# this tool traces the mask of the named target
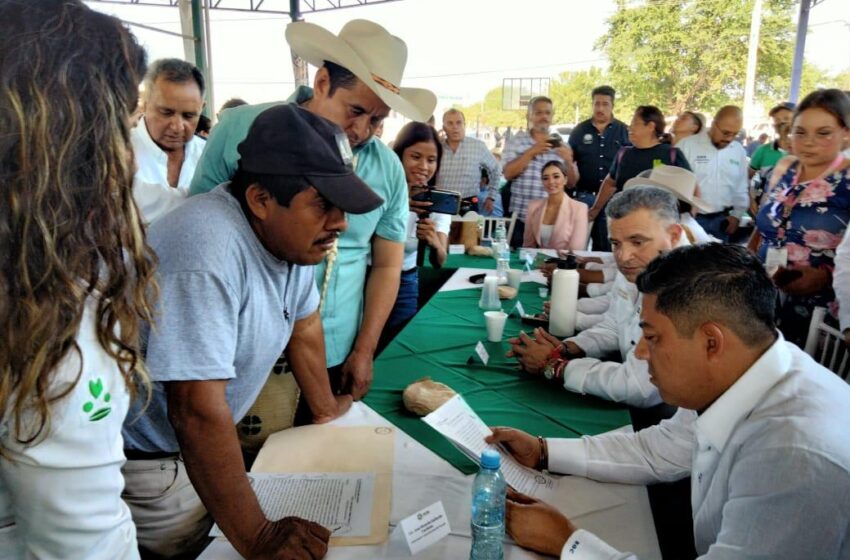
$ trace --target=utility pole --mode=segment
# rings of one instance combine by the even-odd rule
[[[800,11],[798,21],[796,40],[793,63],[789,99],[791,103],[798,103],[801,80],[802,70],[804,59],[805,46],[808,24],[810,9],[813,5],[817,4],[817,0],[800,0]]]
[[[763,0],[755,0],[752,13],[748,53],[747,70],[746,74],[744,98],[744,124],[748,134],[751,130],[755,123],[755,83],[757,64],[758,49],[760,36],[761,16]]]

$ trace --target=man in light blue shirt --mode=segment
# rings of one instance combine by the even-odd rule
[[[349,227],[327,259],[316,267],[316,280],[322,300],[321,311],[329,373],[334,386],[360,400],[371,384],[373,354],[398,290],[408,211],[407,185],[402,167],[396,155],[372,135],[392,108],[415,120],[424,121],[433,113],[437,98],[428,90],[399,87],[406,59],[406,44],[378,25],[365,20],[352,20],[335,36],[318,26],[303,22],[290,24],[285,34],[295,54],[318,67],[313,88],[300,87],[285,103],[294,103],[337,124],[346,132],[353,154],[355,171],[385,202],[377,210],[361,215],[349,216]],[[236,147],[245,136],[255,116],[276,103],[236,107],[223,113],[221,121],[213,130],[192,182],[190,195],[206,192],[232,176],[238,161]],[[367,264],[371,256],[371,270],[367,280]]]

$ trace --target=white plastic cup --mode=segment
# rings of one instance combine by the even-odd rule
[[[549,295],[549,289],[546,287],[540,287],[538,291],[539,293],[539,297],[544,299],[548,297]]]
[[[500,311],[488,311],[484,313],[487,332],[488,341],[493,342],[497,342],[501,341],[507,317],[507,313]]]
[[[479,308],[486,310],[501,310],[501,304],[498,293],[498,280],[496,276],[488,275],[485,278],[481,296],[479,303]]]
[[[511,269],[508,272],[508,282],[509,286],[518,290],[519,290],[522,278],[523,270]]]

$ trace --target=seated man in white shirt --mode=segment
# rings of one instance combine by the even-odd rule
[[[634,347],[640,337],[639,317],[640,299],[633,281],[654,258],[676,247],[689,244],[680,225],[677,198],[668,191],[654,186],[638,186],[616,194],[606,206],[609,234],[619,270],[609,297],[609,306],[602,321],[563,342],[539,328],[534,331],[534,338],[523,333],[516,339],[511,339],[512,349],[509,355],[515,355],[523,369],[533,375],[543,375],[572,391],[589,394],[639,407],[650,407],[660,403],[661,399],[655,387],[651,384],[646,362],[634,356]],[[601,360],[611,353],[619,353],[623,363]]]
[[[144,115],[130,133],[137,169],[134,179],[133,193],[143,221],[147,223],[152,223],[181,204],[187,197],[190,183],[205,145],[205,140],[194,134],[204,105],[204,78],[202,73],[190,63],[177,59],[162,59],[154,62],[150,67],[144,81]]]
[[[505,444],[524,465],[610,482],[645,484],[691,477],[695,544],[700,559],[754,559],[850,558],[850,442],[845,433],[850,420],[850,386],[781,336],[774,326],[776,288],[756,258],[740,246],[709,244],[675,250],[653,261],[636,282],[644,297],[641,314],[643,334],[635,353],[649,362],[652,380],[667,403],[681,407],[675,417],[636,433],[613,433],[579,439],[540,439],[511,428],[496,428],[489,441]],[[507,529],[520,545],[565,559],[629,559],[586,530],[578,529],[553,507],[520,495],[511,495],[507,504]]]

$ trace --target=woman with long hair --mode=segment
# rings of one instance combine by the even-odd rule
[[[566,250],[586,250],[588,234],[588,218],[587,205],[567,196],[565,192],[567,180],[567,167],[561,161],[553,160],[546,163],[541,172],[541,176],[544,188],[548,194],[548,198],[528,201],[528,214],[523,243],[524,247]]]
[[[426,123],[410,122],[400,130],[392,147],[401,161],[408,185],[411,209],[408,222],[408,234],[404,252],[404,258],[398,295],[392,311],[387,321],[387,333],[396,333],[417,312],[419,286],[418,281],[417,258],[420,241],[428,247],[429,263],[436,267],[442,266],[448,255],[448,235],[451,224],[451,216],[437,213],[427,214],[430,203],[414,200],[417,195],[434,186],[442,155],[442,147],[436,130]]]
[[[832,286],[835,253],[850,220],[850,163],[842,152],[850,136],[850,98],[838,89],[812,91],[797,107],[793,118],[790,135],[792,156],[787,156],[779,161],[771,174],[766,197],[756,217],[756,229],[750,241],[750,248],[759,255],[784,297],[777,315],[777,325],[788,340],[803,347],[814,306],[826,306],[835,315],[835,296]]]
[[[6,0],[0,4],[0,253],[0,527],[3,558],[137,558],[134,522],[121,498],[123,453],[122,424],[137,386],[147,388],[137,341],[140,321],[152,319],[153,258],[141,229],[131,190],[134,167],[129,138],[130,117],[136,106],[139,82],[145,72],[145,53],[118,19],[94,12],[77,0]]]
[[[622,147],[614,159],[608,175],[603,181],[596,199],[589,212],[589,217],[591,221],[602,215],[609,199],[617,192],[621,191],[626,181],[649,169],[662,165],[670,165],[691,170],[689,163],[681,150],[669,144],[664,130],[665,124],[663,113],[656,106],[638,106],[629,127],[629,139],[633,145]],[[609,250],[610,247],[594,247],[594,250]]]

